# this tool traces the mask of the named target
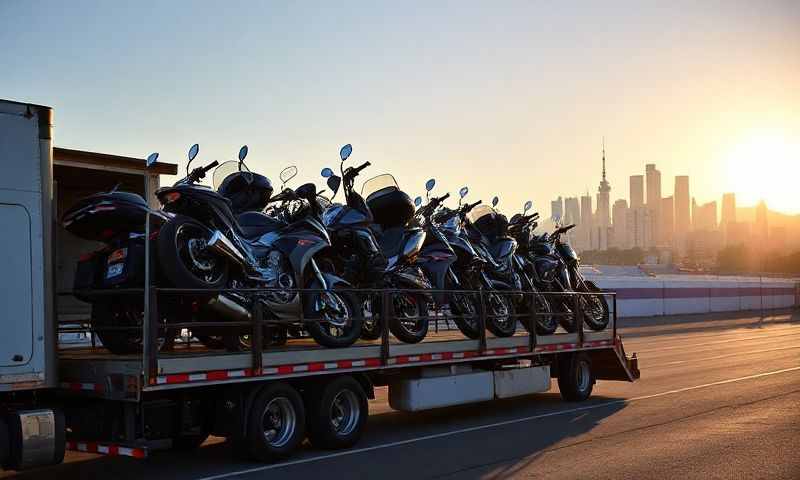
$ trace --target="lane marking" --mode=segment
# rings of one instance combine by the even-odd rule
[[[617,400],[586,406],[534,415],[520,418],[433,434],[361,448],[353,449],[275,464],[262,466],[231,472],[196,478],[195,480],[218,480],[232,477],[308,463],[405,445],[467,433],[567,414],[602,408],[686,392],[706,388],[770,376],[789,372],[800,371],[800,366],[751,375],[671,390],[653,394]]]
[[[649,369],[661,367],[678,365],[688,363],[694,363],[702,361],[720,359],[732,357],[736,357],[746,355],[781,351],[797,349],[800,349],[800,345],[793,346],[781,347],[770,349],[766,349],[742,352],[738,352],[710,357],[703,357],[698,359],[682,360],[657,364],[655,365],[643,365],[643,368],[650,370]]]

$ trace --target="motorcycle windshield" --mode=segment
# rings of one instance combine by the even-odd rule
[[[372,178],[368,180],[363,184],[361,193],[362,197],[366,198],[375,193],[385,189],[398,190],[400,189],[394,177],[390,174],[384,174]]]
[[[238,161],[228,161],[217,166],[213,173],[212,184],[214,189],[218,190],[220,186],[228,176],[235,174],[240,172]],[[242,171],[249,172],[246,165],[242,164]]]
[[[474,224],[484,217],[492,216],[497,215],[495,211],[492,207],[485,205],[479,205],[471,210],[467,215],[469,221]]]

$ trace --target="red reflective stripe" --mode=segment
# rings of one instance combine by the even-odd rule
[[[115,445],[109,445],[108,448],[108,455],[114,456],[119,455],[119,447]]]
[[[453,352],[446,352],[441,354],[441,358],[444,360],[449,360],[453,358]]]
[[[352,368],[352,361],[348,360],[342,360],[337,362],[337,368]]]
[[[143,449],[135,448],[136,449],[132,449],[131,455],[132,457],[141,459],[146,457],[146,453]]]
[[[380,359],[374,358],[370,359],[365,360],[365,366],[370,367],[376,367],[381,365],[381,363]]]
[[[189,374],[173,374],[171,375],[167,375],[166,378],[166,383],[185,383],[189,381]]]
[[[293,366],[289,365],[290,366],[283,365],[285,366],[281,366],[277,367],[278,374],[288,374],[293,373]]]
[[[324,363],[322,363],[316,362],[318,363],[314,363],[308,364],[308,371],[310,372],[321,371],[325,369],[325,367]]]
[[[228,376],[228,372],[226,371],[212,371],[206,373],[206,379],[209,380],[221,380],[229,378]]]

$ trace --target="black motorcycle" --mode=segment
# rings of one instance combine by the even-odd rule
[[[414,262],[425,240],[425,232],[418,228],[407,228],[407,224],[414,214],[414,206],[409,197],[401,191],[391,175],[381,175],[364,182],[361,195],[353,188],[355,179],[363,169],[371,165],[368,161],[357,167],[343,168],[352,151],[349,143],[340,150],[340,176],[336,176],[330,168],[323,169],[322,175],[335,196],[343,185],[345,204],[332,204],[324,212],[323,219],[332,239],[334,255],[328,256],[328,263],[333,270],[360,287],[381,289],[385,288],[402,289],[391,296],[389,329],[396,338],[407,343],[418,343],[426,336],[428,329],[428,295],[421,291],[432,288],[423,272]],[[384,327],[379,298],[369,295],[362,299],[364,318],[363,339],[378,339]]]
[[[104,346],[114,354],[125,354],[138,352],[142,347],[142,329],[144,314],[143,294],[109,295],[109,291],[130,288],[143,288],[145,281],[146,217],[150,214],[150,228],[154,235],[171,217],[166,213],[150,208],[144,198],[138,194],[120,191],[117,185],[107,192],[96,193],[80,200],[63,214],[61,224],[70,233],[82,239],[104,243],[102,248],[82,256],[78,262],[73,288],[77,298],[91,304],[91,327]],[[162,326],[158,333],[158,348],[168,348],[173,344],[176,331],[166,328],[167,316],[181,307],[175,302],[166,302],[160,310]],[[157,161],[158,153],[148,156],[147,165]],[[155,242],[151,240],[151,248],[155,248]]]
[[[580,295],[578,299],[585,323],[593,330],[599,331],[604,329],[609,321],[609,307],[606,299],[594,282],[584,279],[579,269],[580,259],[574,249],[567,243],[561,240],[561,236],[576,226],[571,224],[559,227],[551,233],[531,237],[529,248],[529,259],[533,266],[532,273],[534,282],[541,291],[596,293],[596,295]],[[575,319],[575,298],[571,295],[556,295],[561,312],[560,325],[569,332],[576,332],[577,326]]]
[[[234,289],[263,288],[269,291],[252,295],[233,292],[210,294],[199,306],[200,314],[221,316],[225,319],[241,321],[249,319],[255,301],[261,302],[268,314],[289,324],[303,318],[308,321],[303,325],[318,343],[327,347],[345,347],[355,342],[360,335],[361,316],[354,294],[339,290],[349,288],[349,284],[339,277],[320,271],[315,260],[316,254],[331,246],[327,232],[321,222],[321,212],[316,203],[317,192],[314,184],[305,184],[293,191],[288,188],[272,198],[272,186],[267,178],[249,171],[244,163],[248,148],[242,147],[235,172],[228,162],[216,177],[217,191],[198,183],[217,162],[190,171],[187,164],[187,176],[171,187],[159,189],[156,194],[164,210],[176,215],[162,226],[158,236],[158,259],[165,276],[174,287],[197,289]],[[279,219],[260,213],[270,202],[291,202],[305,205]],[[198,152],[195,145],[190,156],[190,164]],[[304,288],[315,291],[301,294],[295,290]]]

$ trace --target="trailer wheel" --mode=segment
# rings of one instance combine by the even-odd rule
[[[558,372],[558,382],[559,388],[562,398],[566,401],[584,401],[591,395],[595,381],[594,375],[591,368],[591,362],[588,356],[584,353],[577,353],[563,356],[559,359]]]
[[[330,381],[319,390],[312,390],[309,402],[309,438],[314,446],[329,449],[340,449],[352,446],[359,440],[363,432],[368,416],[368,403],[366,394],[360,383],[351,376],[343,376]]]
[[[303,402],[297,391],[289,385],[284,383],[276,383],[267,386],[257,395],[250,409],[248,417],[246,442],[249,454],[253,459],[265,462],[272,462],[290,455],[305,437],[305,414]]]

